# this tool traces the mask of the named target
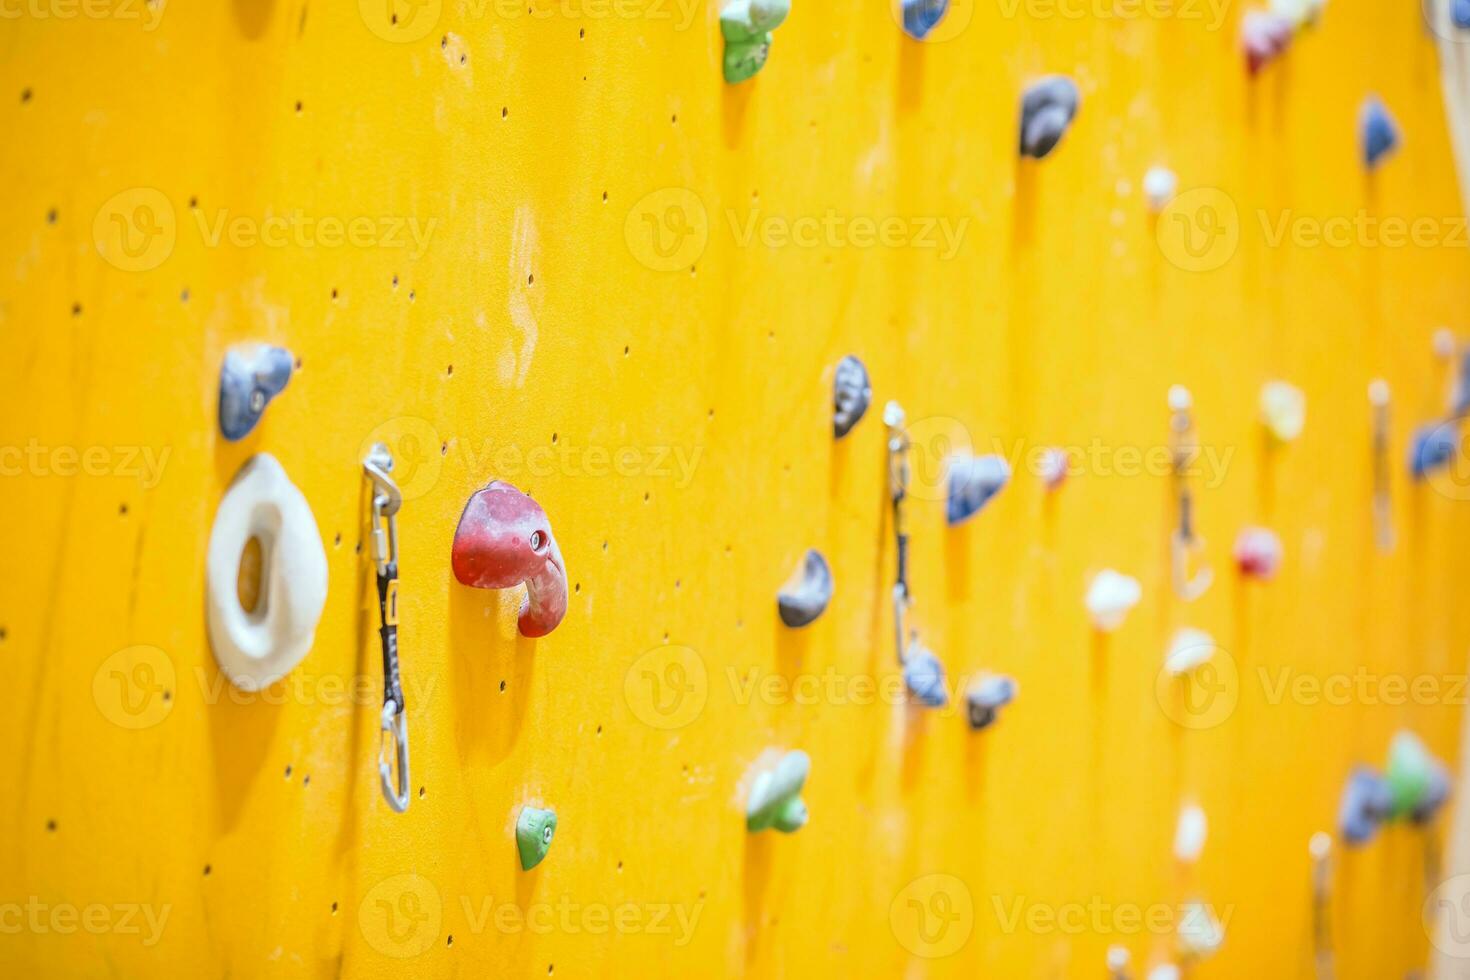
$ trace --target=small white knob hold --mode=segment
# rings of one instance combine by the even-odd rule
[[[1435,355],[1443,359],[1448,359],[1454,355],[1456,344],[1454,332],[1449,327],[1441,327],[1433,334],[1433,350]]]
[[[1325,860],[1330,855],[1332,844],[1332,839],[1330,835],[1324,832],[1316,832],[1309,841],[1309,852],[1313,859],[1319,861]]]
[[[1273,380],[1262,386],[1259,400],[1262,420],[1275,439],[1283,443],[1294,441],[1301,433],[1305,425],[1306,395],[1298,388],[1285,381]]]
[[[222,670],[238,688],[258,691],[285,676],[310,650],[327,595],[327,564],[320,535],[308,503],[275,458],[263,452],[246,461],[219,504],[212,527],[207,557],[208,627],[211,647]],[[251,538],[259,540],[263,561],[260,596],[253,612],[242,608],[237,587],[241,555]]]
[[[1126,948],[1118,945],[1110,946],[1107,952],[1107,967],[1111,973],[1117,974],[1126,969],[1130,962],[1130,954]]]
[[[1169,673],[1177,676],[1185,674],[1203,664],[1213,657],[1216,647],[1212,636],[1204,631],[1187,627],[1181,629],[1176,633],[1165,661],[1165,666]]]
[[[1195,804],[1187,804],[1180,812],[1174,843],[1174,851],[1177,859],[1186,863],[1192,863],[1197,860],[1202,851],[1207,835],[1207,818],[1202,808]]]
[[[1188,389],[1181,385],[1172,385],[1168,392],[1168,405],[1172,411],[1179,412],[1190,410],[1192,404],[1192,397]]]
[[[1390,389],[1388,383],[1382,379],[1375,379],[1368,385],[1368,397],[1372,405],[1380,407],[1388,404],[1390,399]]]
[[[1136,579],[1111,569],[1104,569],[1093,578],[1085,598],[1085,605],[1094,626],[1101,631],[1110,632],[1121,626],[1129,611],[1137,604],[1141,597],[1141,585]]]
[[[1146,172],[1143,179],[1143,190],[1150,210],[1156,213],[1161,212],[1175,196],[1177,188],[1177,178],[1173,171],[1161,166],[1154,166]]]

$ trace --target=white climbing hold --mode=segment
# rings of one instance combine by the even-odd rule
[[[1060,488],[1067,478],[1069,470],[1069,460],[1066,450],[1059,448],[1047,448],[1041,455],[1039,463],[1039,474],[1047,490],[1054,491]]]
[[[1169,963],[1163,963],[1153,968],[1148,975],[1148,980],[1180,980],[1180,970],[1176,965]]]
[[[1207,819],[1203,809],[1196,804],[1188,804],[1181,809],[1176,829],[1174,851],[1176,858],[1182,862],[1191,863],[1197,860],[1201,853],[1207,837]]]
[[[308,503],[275,458],[263,452],[246,461],[218,506],[211,532],[207,558],[208,626],[211,646],[220,667],[238,688],[258,691],[285,676],[310,650],[327,595],[327,562],[318,529]],[[240,604],[237,586],[241,554],[252,537],[259,540],[262,557],[260,597],[253,611],[246,611]]]
[[[1326,0],[1270,0],[1269,8],[1272,13],[1289,21],[1298,29],[1315,25],[1326,5]]]
[[[1284,381],[1272,380],[1263,385],[1260,394],[1260,409],[1262,420],[1274,437],[1282,443],[1291,442],[1299,436],[1304,428],[1306,412],[1306,396],[1300,389]]]
[[[1175,935],[1180,955],[1191,958],[1203,958],[1214,954],[1224,942],[1224,929],[1208,904],[1193,900],[1183,905],[1181,918]]]
[[[1190,672],[1212,658],[1216,648],[1213,637],[1202,630],[1187,627],[1179,630],[1174,637],[1165,661],[1165,666],[1169,673],[1178,676]]]
[[[1120,627],[1129,612],[1141,599],[1141,585],[1135,578],[1110,569],[1104,569],[1093,578],[1085,598],[1085,604],[1094,626],[1101,631],[1110,632]]]
[[[1149,207],[1155,213],[1162,211],[1175,196],[1177,188],[1177,178],[1173,171],[1165,167],[1155,165],[1146,172],[1143,179],[1143,191]]]
[[[1171,411],[1178,412],[1188,411],[1192,406],[1192,396],[1186,387],[1177,384],[1171,386],[1168,391],[1168,405]]]

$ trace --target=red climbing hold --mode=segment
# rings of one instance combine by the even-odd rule
[[[519,632],[528,637],[542,637],[556,628],[566,613],[568,597],[564,562],[545,512],[532,498],[505,482],[493,481],[469,498],[456,530],[452,550],[452,565],[456,580],[470,587],[503,590],[525,582],[528,593],[519,613]]]

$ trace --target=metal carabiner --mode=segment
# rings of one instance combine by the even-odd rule
[[[1315,976],[1319,980],[1333,980],[1333,953],[1330,926],[1330,898],[1332,838],[1327,834],[1319,831],[1309,841],[1309,851],[1312,861],[1312,927]]]
[[[1390,491],[1389,437],[1390,388],[1384,379],[1376,379],[1369,384],[1368,393],[1372,414],[1373,493],[1373,512],[1376,544],[1381,551],[1392,551],[1395,542]]]
[[[1173,585],[1177,595],[1185,601],[1191,601],[1203,594],[1213,582],[1213,570],[1204,559],[1204,540],[1195,535],[1193,521],[1193,497],[1189,486],[1187,470],[1198,453],[1190,411],[1192,400],[1187,389],[1177,385],[1170,388],[1172,471],[1176,494],[1179,522],[1172,536],[1171,548]]]
[[[389,475],[393,467],[392,455],[383,443],[375,443],[364,460],[363,469],[372,486],[372,518],[371,551],[376,568],[380,613],[384,687],[384,699],[380,717],[380,740],[379,763],[381,790],[390,808],[399,813],[406,812],[410,802],[410,777],[409,746],[397,643],[398,543],[396,528],[396,515],[402,504],[402,493]],[[387,744],[391,739],[397,767],[396,789]]]
[[[905,428],[905,412],[895,400],[885,405],[884,420],[888,433],[888,474],[896,548],[896,576],[893,592],[897,659],[899,664],[903,664],[906,658],[905,615],[911,602],[907,579],[908,535],[904,505],[906,499],[909,478],[908,455],[910,441]]]

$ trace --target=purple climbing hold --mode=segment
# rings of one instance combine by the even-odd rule
[[[1365,166],[1373,170],[1385,156],[1397,147],[1400,138],[1398,127],[1381,100],[1374,96],[1369,96],[1364,102],[1360,117],[1360,129],[1361,145]]]
[[[937,708],[946,706],[948,702],[943,665],[933,653],[916,641],[911,644],[903,666],[903,675],[909,694],[926,707]]]
[[[871,401],[872,389],[868,372],[863,362],[854,356],[848,354],[839,361],[834,376],[833,425],[834,438],[840,439],[847,435],[864,415]]]
[[[950,458],[947,469],[947,497],[946,520],[952,526],[962,523],[975,515],[1010,481],[1011,469],[1006,460],[999,455],[989,454],[977,457],[962,453]]]
[[[256,426],[268,403],[286,387],[291,376],[295,358],[284,348],[259,344],[243,344],[231,348],[227,351],[220,370],[218,416],[222,433],[228,441],[237,441],[245,437]]]
[[[1351,774],[1342,799],[1340,813],[1340,823],[1344,841],[1351,845],[1363,844],[1371,839],[1391,810],[1392,798],[1388,784],[1377,772],[1365,766],[1359,766]]]
[[[1046,157],[1054,148],[1068,129],[1077,112],[1080,96],[1076,84],[1067,76],[1053,75],[1042,78],[1026,89],[1022,98],[1020,128],[1020,151],[1022,155],[1040,159]]]

